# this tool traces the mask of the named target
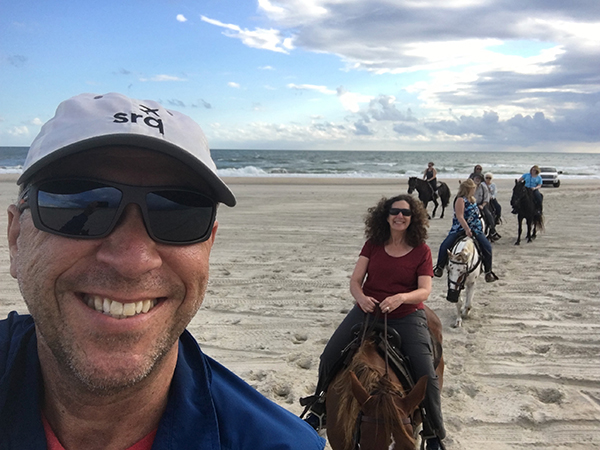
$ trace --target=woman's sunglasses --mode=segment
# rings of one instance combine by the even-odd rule
[[[402,208],[390,208],[389,211],[389,215],[395,216],[401,213],[404,217],[408,217],[412,215],[412,211],[410,209]]]
[[[216,204],[214,200],[196,191],[177,187],[165,187],[133,186],[93,179],[76,179],[70,178],[32,183],[22,193],[19,198],[19,209],[30,208],[34,225],[40,230],[66,237],[81,239],[94,239],[106,237],[113,231],[123,211],[128,204],[133,203],[140,207],[146,229],[150,237],[157,242],[169,244],[191,244],[207,240],[211,234],[216,214]]]

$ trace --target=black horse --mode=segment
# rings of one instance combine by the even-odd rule
[[[527,243],[532,242],[536,237],[538,227],[542,232],[544,228],[544,220],[542,212],[538,210],[533,195],[533,191],[529,188],[525,187],[525,182],[516,180],[511,199],[511,205],[518,216],[518,236],[515,245],[520,245],[522,230],[522,222],[525,218],[527,225]]]
[[[437,199],[433,194],[432,188],[428,182],[422,179],[415,177],[410,177],[408,181],[408,193],[412,194],[415,189],[418,191],[419,199],[423,202],[425,209],[431,200],[434,204],[434,208],[431,217],[435,217],[436,211],[438,207],[438,203]],[[440,217],[441,220],[444,216],[445,208],[448,206],[451,194],[448,186],[446,183],[438,181],[438,187],[437,192],[442,204],[442,211]]]

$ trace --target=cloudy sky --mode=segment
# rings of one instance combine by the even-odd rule
[[[29,145],[43,122],[49,119],[60,101],[82,92],[103,93],[117,91],[139,99],[152,99],[191,116],[202,125],[212,148],[432,150],[600,152],[600,0],[139,0],[88,2],[34,0],[26,1],[0,0],[0,146]]]

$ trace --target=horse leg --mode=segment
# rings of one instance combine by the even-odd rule
[[[474,287],[474,281],[467,280],[466,285],[466,290],[465,294],[466,300],[461,312],[463,317],[463,318],[467,318],[472,308],[472,302],[474,295],[475,290]]]
[[[518,235],[517,240],[515,243],[515,245],[520,245],[521,240],[522,228],[522,222],[523,218],[519,215],[518,220]]]
[[[532,238],[533,240],[536,239],[537,235],[537,226],[534,220],[533,223],[533,229]]]
[[[427,213],[427,209],[429,201],[427,200],[421,199],[422,202],[425,210]],[[431,217],[428,212],[427,215],[428,215],[428,219],[431,219]]]
[[[443,219],[444,217],[445,207],[443,203],[442,204],[442,210],[441,212],[440,219]]]
[[[463,309],[462,303],[463,303],[461,294],[459,294],[459,299],[457,303],[456,304],[456,309],[457,313],[455,322],[453,326],[454,328],[458,328],[462,326],[462,307]]]
[[[527,218],[527,242],[530,243],[532,242],[531,232],[532,220],[529,218]]]
[[[434,208],[432,214],[432,218],[435,218],[435,215],[438,207],[438,203],[435,197],[435,195],[432,200],[434,204]]]

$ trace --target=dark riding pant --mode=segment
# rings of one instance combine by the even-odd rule
[[[493,214],[491,211],[490,206],[491,205],[487,204],[482,208],[482,213],[485,219],[486,223],[489,228],[490,232],[490,236],[496,233],[495,224],[495,219]]]
[[[535,189],[537,190],[532,190],[533,194],[533,197],[537,207],[541,210],[542,210],[543,202],[543,196],[539,189]]]
[[[432,193],[434,197],[435,197],[437,190],[437,179],[433,179],[429,181],[428,182],[432,190]]]
[[[490,205],[492,210],[496,217],[496,219],[500,219],[501,217],[502,208],[497,199],[491,197],[490,201]]]
[[[492,271],[492,246],[483,233],[474,233],[473,236],[477,241],[481,250],[484,269],[486,273]],[[441,244],[438,253],[437,264],[436,262],[437,267],[443,268],[447,265],[448,257],[448,252],[459,238],[465,235],[462,233],[450,233]]]
[[[402,340],[401,351],[410,361],[412,375],[415,382],[425,374],[429,377],[425,398],[423,404],[431,426],[434,430],[429,430],[442,440],[446,434],[443,422],[439,381],[434,369],[432,344],[425,313],[422,309],[400,319],[388,319],[388,325],[398,332]],[[331,372],[342,352],[353,339],[352,329],[354,325],[364,323],[365,313],[356,304],[335,331],[326,346],[320,358],[318,392],[320,392],[321,385]]]

